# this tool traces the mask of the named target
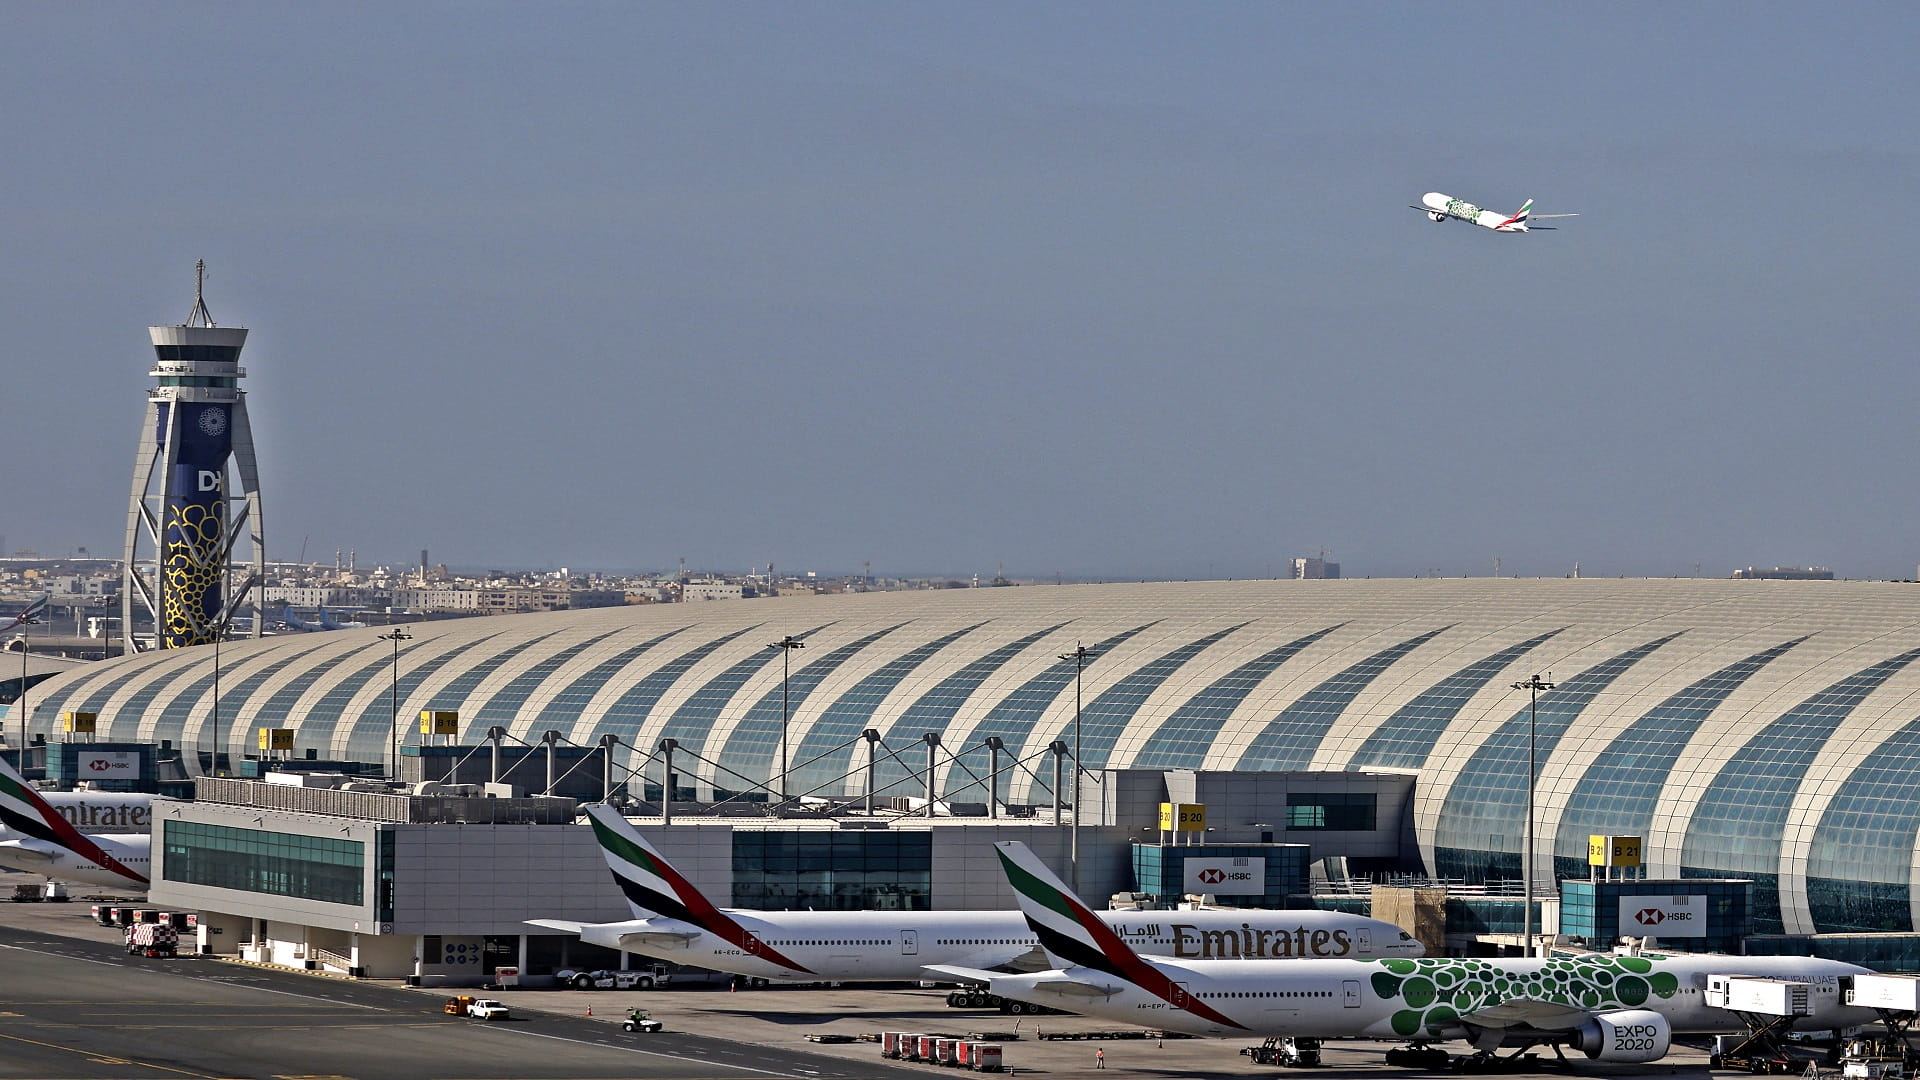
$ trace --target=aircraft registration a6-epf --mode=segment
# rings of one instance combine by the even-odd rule
[[[935,974],[984,981],[995,995],[1109,1020],[1212,1037],[1313,1037],[1403,1039],[1411,1045],[1388,1053],[1387,1064],[1429,1068],[1445,1065],[1448,1055],[1427,1043],[1463,1038],[1476,1049],[1476,1064],[1488,1064],[1500,1048],[1570,1047],[1597,1061],[1647,1063],[1666,1056],[1675,1033],[1744,1032],[1746,1023],[1736,1012],[1708,1003],[1708,976],[1722,973],[1807,983],[1811,1014],[1794,1020],[1797,1031],[1845,1028],[1872,1022],[1874,1010],[1846,1004],[1840,980],[1869,970],[1834,960],[1794,956],[1663,955],[1480,959],[1464,958],[1304,959],[1282,964],[1251,964],[1243,960],[1184,960],[1141,955],[1114,934],[1023,844],[1005,841],[995,845],[1029,924],[1054,968],[1008,975],[936,967]]]
[[[1540,215],[1532,213],[1533,200],[1529,198],[1519,211],[1511,215],[1489,210],[1439,192],[1429,192],[1422,197],[1422,205],[1416,206],[1410,204],[1410,208],[1422,211],[1435,223],[1453,218],[1496,231],[1522,233],[1538,229],[1551,230],[1555,227],[1531,224],[1539,219],[1573,217],[1579,214],[1562,214]]]
[[[719,908],[702,894],[614,808],[595,804],[586,810],[614,881],[636,916],[632,921],[596,924],[531,919],[531,925],[575,934],[588,943],[750,978],[789,982],[925,980],[929,964],[991,969],[1025,961],[1040,964],[1039,943],[1020,911],[767,911]],[[1257,964],[1298,961],[1302,957],[1416,957],[1424,954],[1423,945],[1395,925],[1363,916],[1320,910],[1213,909],[1186,911],[1108,911],[1100,914],[1101,926],[1146,953],[1173,956],[1233,956]]]

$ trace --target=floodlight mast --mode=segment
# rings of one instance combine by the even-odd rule
[[[1523,905],[1525,955],[1532,957],[1535,951],[1534,887],[1534,862],[1537,772],[1536,756],[1537,705],[1540,692],[1555,690],[1554,684],[1535,673],[1526,680],[1512,683],[1512,689],[1526,689],[1530,693],[1528,739],[1528,775],[1523,867],[1524,890]]]

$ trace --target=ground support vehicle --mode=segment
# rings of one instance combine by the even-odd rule
[[[178,955],[178,931],[169,925],[154,923],[143,923],[126,927],[126,949],[129,955],[138,955],[154,958],[170,958]]]
[[[555,980],[561,986],[581,990],[647,990],[668,985],[672,977],[663,966],[649,969],[630,971],[562,969],[555,972]]]
[[[458,995],[445,1000],[443,1010],[446,1014],[485,1020],[507,1020],[510,1014],[508,1007],[496,999],[478,998],[468,995]]]
[[[1003,1049],[1000,1044],[968,1043],[968,1049],[965,1054],[965,1061],[959,1063],[972,1071],[991,1072],[1003,1072]]]
[[[1716,1035],[1709,1059],[1709,1068],[1738,1070],[1758,1074],[1802,1072],[1809,1060],[1805,1055],[1795,1055],[1790,1049],[1790,1033],[1797,1020],[1813,1015],[1812,994],[1808,983],[1785,980],[1732,975],[1709,975],[1706,996],[1707,1004],[1730,1011],[1747,1026],[1746,1035]]]
[[[629,1032],[651,1033],[663,1030],[664,1025],[661,1021],[652,1018],[648,1010],[636,1007],[629,1010],[627,1015],[622,1024],[623,1030]]]
[[[466,1008],[466,1015],[471,1018],[491,1021],[508,1019],[511,1013],[505,1004],[495,999],[479,998],[472,1001]]]
[[[1321,1064],[1321,1040],[1316,1038],[1298,1037],[1269,1037],[1261,1046],[1241,1048],[1240,1054],[1251,1058],[1255,1064],[1291,1067],[1313,1067]]]

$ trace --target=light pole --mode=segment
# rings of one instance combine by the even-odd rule
[[[209,774],[218,777],[218,760],[220,741],[220,702],[221,644],[224,637],[224,625],[215,634],[213,642],[212,721],[212,752],[209,768]]]
[[[778,796],[783,804],[788,796],[787,786],[789,765],[788,732],[790,703],[789,692],[790,657],[793,651],[805,647],[804,641],[788,635],[778,642],[771,643],[766,647],[781,650],[783,664],[782,687],[782,708],[780,742],[780,760]]]
[[[1059,659],[1075,661],[1075,703],[1073,749],[1073,818],[1070,834],[1070,860],[1072,864],[1072,886],[1077,895],[1081,889],[1079,838],[1082,813],[1081,790],[1081,761],[1082,674],[1085,664],[1093,655],[1083,644],[1077,643],[1073,653],[1059,654]]]
[[[398,770],[397,731],[398,703],[398,650],[400,642],[412,639],[412,635],[408,634],[404,627],[398,627],[378,638],[392,642],[392,685],[390,701],[390,778],[397,778]]]
[[[1523,867],[1524,888],[1523,911],[1525,942],[1525,956],[1534,956],[1535,928],[1533,910],[1534,879],[1533,874],[1535,831],[1537,771],[1536,754],[1537,705],[1539,692],[1553,690],[1555,685],[1535,674],[1528,679],[1511,684],[1512,689],[1527,689],[1530,694],[1528,740],[1528,775]]]
[[[41,614],[46,611],[51,597],[44,595],[20,613],[6,629],[22,627],[19,638],[22,658],[20,690],[16,703],[20,717],[20,741],[16,768],[24,778],[28,762],[26,758],[29,671],[28,660],[30,641],[28,627],[39,622]]]
[[[26,630],[23,626],[20,634],[21,652],[22,657],[20,691],[16,702],[20,717],[20,739],[18,755],[18,770],[24,778],[26,769],[27,716],[28,706],[28,659],[29,643]],[[35,621],[28,618],[28,622]]]

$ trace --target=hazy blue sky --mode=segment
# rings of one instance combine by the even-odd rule
[[[198,257],[216,320],[253,329],[244,360],[264,474],[270,556],[410,561],[422,546],[452,565],[780,568],[1121,577],[1261,576],[1324,544],[1351,574],[1564,574],[1724,574],[1744,564],[1822,563],[1849,577],[1916,573],[1916,281],[1920,8],[1910,4],[777,4],[0,4],[0,274],[7,342],[0,528],[10,549],[118,551],[151,351],[143,327],[185,318]],[[1406,209],[1432,189],[1501,209],[1581,212],[1555,233],[1502,236]]]

